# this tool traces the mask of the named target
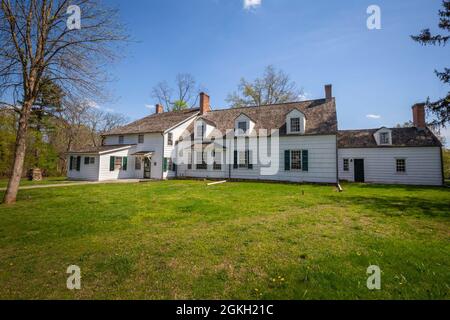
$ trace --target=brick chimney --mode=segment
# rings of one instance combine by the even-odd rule
[[[200,114],[202,115],[210,111],[211,111],[210,102],[210,96],[203,92],[201,92],[200,95]]]
[[[425,115],[425,103],[417,103],[412,107],[413,115],[413,123],[416,128],[420,129],[424,129],[426,128]]]
[[[163,106],[159,104],[156,104],[155,108],[155,112],[156,114],[160,114],[164,112]]]
[[[332,85],[330,84],[326,85],[325,86],[325,97],[327,102],[332,100],[333,97],[332,92]]]

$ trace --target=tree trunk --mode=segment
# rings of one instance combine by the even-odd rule
[[[15,154],[12,173],[8,183],[7,189],[3,200],[5,204],[11,204],[15,203],[23,170],[23,166],[25,157],[26,147],[26,139],[28,128],[28,121],[30,110],[32,105],[32,101],[28,100],[24,102],[22,111],[19,120],[19,124],[17,134],[16,143]]]

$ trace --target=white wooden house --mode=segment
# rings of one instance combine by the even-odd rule
[[[114,130],[105,134],[102,147],[71,151],[68,155],[69,159],[68,178],[73,179],[99,181],[119,179],[164,179],[180,177],[263,180],[323,183],[336,183],[340,180],[363,182],[429,185],[443,185],[443,180],[441,143],[425,125],[424,105],[413,106],[414,128],[383,128],[366,130],[338,131],[335,100],[328,84],[325,99],[262,106],[216,110],[211,110],[208,95],[201,93],[199,108],[175,112],[164,112],[159,104],[155,114]]]

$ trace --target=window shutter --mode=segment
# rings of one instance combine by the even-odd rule
[[[70,156],[69,171],[72,171],[73,169],[73,156]]]
[[[110,171],[114,171],[115,167],[115,158],[116,157],[112,156],[110,158]]]
[[[306,172],[309,170],[309,154],[308,150],[303,150],[302,153],[302,170]]]
[[[78,156],[77,159],[76,170],[79,171],[80,171],[81,163],[81,156]]]
[[[123,157],[122,160],[123,161],[122,165],[122,169],[123,171],[127,171],[127,169],[128,157]]]
[[[248,169],[252,170],[253,168],[252,157],[252,153],[251,151],[247,151],[248,167]]]
[[[168,158],[164,158],[163,167],[163,172],[167,172],[168,170]]]
[[[238,168],[238,152],[236,149],[234,152],[234,159],[233,168],[236,169]]]
[[[290,171],[290,165],[291,167],[290,160],[290,154],[291,154],[290,150],[285,150],[285,171]]]

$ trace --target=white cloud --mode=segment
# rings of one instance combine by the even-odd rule
[[[305,92],[301,92],[298,97],[299,101],[304,101],[308,100],[308,99],[310,95],[309,93]]]
[[[365,116],[369,119],[381,119],[381,117],[382,116],[373,114],[369,114]]]
[[[262,0],[244,0],[244,9],[248,9],[247,10],[261,6]]]
[[[145,108],[146,108],[150,110],[154,110],[155,109],[155,105],[147,104],[145,104]]]

